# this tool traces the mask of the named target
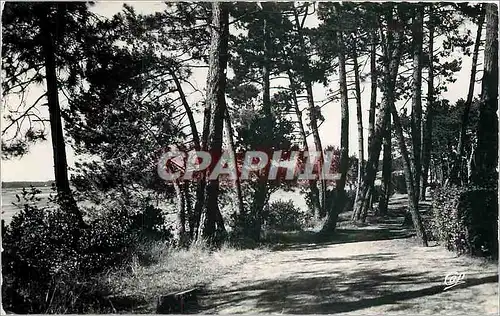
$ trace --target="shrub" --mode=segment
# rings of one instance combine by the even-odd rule
[[[391,177],[393,192],[396,192],[401,194],[405,194],[407,193],[406,182],[404,173],[400,172],[392,172]]]
[[[305,225],[308,219],[307,215],[302,212],[299,208],[295,206],[292,200],[285,201],[281,200],[278,200],[271,203],[265,208],[264,213],[264,222],[266,228],[275,230],[286,231],[301,230]]]
[[[125,207],[108,210],[103,214],[92,219],[89,225],[90,229],[84,230],[79,246],[82,252],[88,258],[89,266],[85,267],[86,270],[99,272],[106,267],[114,266],[126,263],[130,261],[134,255],[138,256],[139,260],[146,262],[151,261],[145,248],[152,241],[166,241],[171,240],[172,235],[170,227],[166,227],[160,210],[150,205],[145,204],[138,210],[129,210]]]
[[[110,210],[89,220],[88,227],[80,228],[74,215],[61,208],[41,208],[25,204],[24,209],[13,217],[11,224],[7,226],[3,240],[2,266],[4,274],[4,305],[14,312],[29,313],[62,312],[57,309],[57,301],[71,312],[81,312],[89,307],[81,300],[97,290],[91,286],[92,277],[101,272],[131,261],[134,256],[146,259],[147,253],[143,245],[155,240],[168,240],[171,236],[170,231],[164,227],[160,211],[149,205],[132,213],[122,209],[116,211]]]
[[[498,257],[498,224],[497,220],[498,214],[497,192],[496,189],[476,187],[449,187],[437,189],[434,194],[432,212],[431,230],[432,236],[443,243],[447,248],[460,254],[466,254],[474,256],[479,256]]]
[[[236,211],[233,211],[230,216],[230,224],[229,241],[234,244],[240,246],[244,248],[253,248],[256,244],[256,240],[258,240],[261,232],[256,232],[257,222],[258,219],[256,215],[249,212],[242,214]]]
[[[56,283],[65,283],[68,278],[75,276],[83,259],[78,252],[78,241],[80,232],[76,225],[77,221],[69,213],[56,209],[42,209],[26,205],[24,209],[17,215],[13,217],[11,224],[7,227],[3,241],[2,265],[4,277],[4,304],[17,312],[31,313],[36,312],[44,312],[49,309],[50,301],[48,297]]]

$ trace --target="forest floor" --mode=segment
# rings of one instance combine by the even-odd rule
[[[337,233],[328,240],[317,240],[315,232],[304,232],[289,236],[288,241],[275,247],[270,251],[244,262],[211,283],[200,298],[200,312],[205,314],[276,313],[303,314],[307,313],[384,314],[498,314],[498,271],[496,263],[465,257],[459,257],[440,246],[431,243],[429,247],[418,246],[411,230],[402,226],[405,195],[391,197],[389,217],[376,222],[372,218],[370,225],[363,227],[350,226],[346,221],[340,222]],[[449,283],[457,275],[464,275],[462,282],[446,290],[445,277]],[[429,205],[424,203],[423,209]],[[349,214],[343,214],[346,219]]]

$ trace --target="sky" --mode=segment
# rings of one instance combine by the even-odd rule
[[[49,134],[48,140],[31,146],[29,153],[21,158],[1,161],[1,181],[45,181],[54,179],[52,151]],[[333,102],[322,108],[322,113],[325,119],[319,130],[324,147],[328,145],[340,145],[340,102]],[[442,96],[453,102],[461,98],[465,98],[468,90],[471,62],[471,57],[463,56],[462,63],[462,70],[455,74],[456,82],[448,86],[448,91]],[[356,115],[356,108],[354,100],[349,100],[349,113],[350,117],[349,140],[350,154],[357,154],[358,150]],[[370,89],[370,82],[368,81],[362,85],[362,101],[363,123],[365,138],[364,148],[367,152],[367,136]],[[101,15],[110,17],[121,10],[124,2],[97,2],[91,10]],[[139,2],[126,2],[135,8],[138,13],[151,13],[164,10],[164,3],[157,1],[143,1]],[[327,97],[329,88],[336,90],[339,86],[334,79],[328,88],[318,84],[313,87],[314,98],[320,104]],[[192,82],[194,86],[202,90],[206,80],[206,69],[195,69],[193,73]],[[71,147],[67,145],[68,165],[72,168],[77,159]],[[35,100],[43,91],[43,87],[33,87],[27,100]],[[190,93],[191,87],[185,86],[186,91],[189,95],[188,101],[194,102],[202,97],[199,93]],[[318,22],[313,16],[305,25],[312,26]],[[478,95],[481,83],[477,82],[474,93]],[[281,82],[276,81],[271,84],[275,86]],[[201,126],[201,116],[197,124]],[[6,123],[2,117],[2,127]],[[312,147],[312,137],[308,141]],[[424,87],[423,96],[426,92]],[[362,59],[360,65],[364,64]],[[369,64],[366,69],[369,70]],[[426,75],[424,70],[424,79]],[[475,30],[471,31],[475,34]]]

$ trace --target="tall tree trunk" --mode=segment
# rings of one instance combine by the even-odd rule
[[[377,75],[376,52],[376,48],[377,36],[375,31],[372,31],[371,36],[371,41],[372,41],[371,45],[370,54],[370,70],[371,92],[370,101],[369,118],[368,123],[369,121],[368,134],[368,144],[370,147],[375,130],[375,116],[377,100]]]
[[[215,156],[220,157],[222,153],[222,146],[224,115],[226,111],[225,91],[226,87],[226,73],[228,57],[229,17],[229,12],[227,4],[219,2],[213,2],[212,7],[211,42],[209,53],[209,67],[207,85],[207,103],[210,103],[211,110],[210,121],[210,128],[208,144],[208,148]],[[205,219],[203,234],[210,242],[219,242],[218,233],[225,234],[225,228],[221,223],[220,212],[218,204],[219,186],[219,179],[211,180],[209,179],[206,186]]]
[[[420,184],[421,200],[426,200],[425,192],[428,182],[428,175],[431,156],[432,144],[432,130],[434,110],[434,63],[434,27],[432,19],[433,13],[433,7],[432,3],[429,7],[429,13],[430,19],[428,28],[429,30],[429,64],[427,84],[428,83],[426,118],[422,123],[421,134],[422,132],[422,150],[421,159],[422,167],[421,182]]]
[[[328,217],[322,230],[324,232],[335,230],[338,215],[345,206],[347,199],[345,187],[349,165],[349,119],[348,96],[346,72],[346,53],[343,44],[343,36],[342,27],[340,27],[341,30],[336,32],[336,39],[338,47],[339,73],[339,81],[341,108],[341,151],[339,171],[340,175],[340,179],[336,181],[336,187],[328,207]]]
[[[292,97],[294,108],[295,114],[296,114],[299,126],[299,131],[302,139],[304,151],[309,152],[309,147],[307,141],[307,136],[302,117],[302,113],[300,110],[296,90],[296,86],[294,81],[293,76],[289,69],[287,72],[290,83],[290,87],[292,92]],[[311,202],[312,212],[313,217],[319,217],[321,208],[320,193],[317,185],[317,181],[313,180],[308,180],[309,190],[309,198]]]
[[[458,161],[455,163],[455,167],[452,173],[451,177],[451,181],[456,184],[460,184],[460,175],[463,168],[463,162],[464,150],[466,135],[467,127],[469,118],[470,108],[471,107],[474,94],[474,88],[476,81],[477,65],[479,52],[481,41],[482,30],[485,18],[485,14],[484,5],[481,6],[481,11],[477,25],[477,30],[472,59],[472,64],[469,85],[467,97],[464,109],[461,120],[461,128],[459,137],[458,148],[458,158],[457,156]],[[467,179],[461,179],[466,183]]]
[[[324,159],[323,153],[323,149],[318,127],[317,120],[318,113],[319,109],[316,108],[314,104],[312,85],[310,81],[306,83],[306,87],[309,112],[310,122],[310,126],[312,133],[315,147],[315,151],[319,153],[319,162],[321,171]],[[320,205],[321,207],[319,213],[320,217],[324,217],[327,211],[325,207],[326,195],[327,185],[326,187],[326,182],[324,179],[320,179],[320,188],[319,193],[320,199]]]
[[[339,49],[338,57],[339,63],[339,80],[340,92],[341,114],[341,145],[340,170],[341,177],[339,181],[337,181],[336,186],[337,191],[344,191],[349,164],[349,116],[347,84],[346,74],[345,55],[345,51],[343,45],[343,32],[337,32],[337,42]]]
[[[412,168],[414,179],[415,197],[418,203],[420,195],[419,189],[420,187],[421,163],[421,143],[422,105],[421,94],[422,86],[423,44],[423,28],[424,6],[420,4],[416,9],[413,20],[412,34],[413,42],[413,74],[412,97],[411,132],[412,130]]]
[[[354,207],[352,218],[352,222],[363,222],[366,215],[366,211],[371,201],[370,191],[372,191],[378,167],[378,162],[382,145],[382,136],[387,127],[391,109],[391,104],[401,57],[402,53],[402,49],[400,41],[402,37],[402,31],[399,29],[394,38],[392,29],[388,29],[387,33],[386,40],[382,40],[382,44],[384,59],[383,65],[384,69],[384,85],[382,86],[383,94],[382,102],[383,108],[381,112],[378,116],[372,138],[369,142],[368,157],[365,168],[363,183],[361,187],[359,197]],[[387,17],[388,22],[392,23],[393,19],[392,14],[388,14]],[[384,34],[381,28],[380,33],[382,39]]]
[[[361,185],[362,181],[363,168],[364,160],[364,147],[363,124],[362,117],[361,94],[359,72],[359,67],[357,59],[358,58],[357,53],[356,43],[354,41],[353,52],[354,69],[355,81],[355,90],[356,100],[357,116],[358,138],[358,177],[357,181],[356,198],[359,193],[359,189]]]
[[[304,77],[304,82],[306,90],[309,114],[310,121],[309,124],[313,137],[315,147],[315,151],[319,153],[319,162],[320,168],[322,171],[322,165],[324,160],[322,143],[320,138],[317,120],[320,109],[316,108],[314,101],[314,96],[312,87],[312,83],[310,79],[310,67],[304,39],[303,35],[302,24],[299,19],[298,12],[294,9],[295,24],[298,33],[300,49],[303,56],[305,57],[303,65]],[[319,214],[321,218],[328,214],[325,207],[326,201],[327,187],[325,179],[320,179],[320,188],[319,192],[321,208]]]
[[[196,239],[200,237],[201,229],[201,222],[204,204],[205,202],[206,178],[205,173],[201,173],[196,190],[196,200],[194,209],[195,227],[196,236],[194,236]],[[201,146],[202,151],[207,151],[208,147],[208,143],[210,131],[210,126],[212,107],[212,103],[207,100],[204,106],[204,113],[203,126],[202,133]],[[193,238],[193,236],[190,237]]]
[[[389,198],[390,198],[390,193],[392,189],[392,181],[391,177],[392,173],[392,149],[391,120],[389,116],[388,121],[387,128],[384,134],[383,145],[383,155],[382,178],[382,191],[381,195],[379,199],[378,210],[380,216],[384,216],[387,215]]]
[[[187,100],[180,81],[174,68],[170,68],[169,71],[173,79],[180,98],[188,119],[193,140],[193,144],[196,151],[200,151],[202,146],[194,117],[191,109]],[[205,181],[203,178],[198,184],[196,188],[196,193],[195,211],[191,210],[191,206],[187,207],[189,227],[189,237],[192,241],[195,237],[195,227],[199,224],[199,220],[196,214],[201,213],[204,199]],[[189,185],[186,183],[183,187],[183,191],[188,190],[184,196],[186,206],[191,204],[189,192]]]
[[[372,142],[375,132],[375,117],[377,101],[377,78],[378,78],[376,61],[377,33],[372,30],[371,35],[370,64],[370,73],[371,89],[370,104],[369,115],[368,138],[368,150],[370,151],[371,146]],[[353,213],[352,221],[356,221],[360,220],[362,213],[366,213],[368,209],[372,207],[374,187],[374,180],[369,184],[369,188],[364,198],[366,202],[363,205],[363,209]],[[357,188],[355,205],[357,205],[359,199],[362,192],[361,188],[363,184],[361,183],[358,190]],[[378,171],[378,157],[374,167]]]
[[[403,165],[408,195],[408,201],[409,211],[411,215],[414,227],[416,231],[417,237],[419,241],[424,247],[428,246],[426,233],[424,228],[422,222],[418,208],[418,201],[416,197],[414,179],[411,168],[411,164],[406,146],[402,128],[396,108],[394,102],[391,102],[391,110],[395,128],[396,134],[398,138],[399,145],[403,160]]]
[[[190,236],[193,240],[193,237],[197,239],[200,237],[201,229],[201,222],[204,204],[205,202],[206,178],[205,172],[204,174],[203,172],[198,180],[198,184],[196,188],[196,198],[194,210],[195,225],[195,236]],[[210,131],[211,107],[211,103],[207,101],[204,107],[204,117],[202,135],[202,142],[201,147],[204,152],[208,149],[208,140]]]
[[[498,115],[497,117],[498,104],[498,5],[492,3],[484,4],[486,8],[486,33],[484,53],[484,69],[482,83],[480,110],[477,137],[477,146],[475,154],[475,167],[472,173],[472,183],[479,185],[497,185],[498,174],[497,170],[498,162]]]
[[[196,199],[193,218],[195,218],[195,227],[196,239],[201,236],[202,221],[203,209],[205,205],[206,197],[205,195],[207,182],[206,175],[204,172],[200,176],[197,188],[196,189]],[[207,151],[209,144],[209,137],[211,125],[211,120],[212,106],[211,102],[206,101],[204,108],[204,116],[202,133],[201,146],[200,146],[202,151]],[[216,218],[220,219],[219,220],[219,224],[222,228],[224,223],[220,221],[222,217],[218,208],[216,210],[217,214]],[[190,237],[193,239],[193,236]]]
[[[71,191],[68,175],[67,159],[65,147],[60,105],[58,95],[58,86],[56,70],[56,51],[53,35],[55,26],[53,21],[49,21],[46,15],[41,25],[41,31],[43,38],[43,52],[46,76],[47,99],[51,133],[51,138],[54,166],[55,182],[60,201],[68,211],[75,215],[79,225],[85,225],[84,220]],[[59,6],[58,10],[64,10],[63,6]]]
[[[271,40],[268,28],[268,20],[267,13],[272,11],[271,4],[263,2],[265,3],[259,3],[264,16],[263,21],[263,49],[262,72],[263,96],[262,107],[264,118],[263,133],[267,137],[262,140],[264,148],[268,150],[272,149],[275,144],[273,129],[273,125],[274,121],[271,107],[270,92],[270,72],[271,66],[269,52]],[[255,240],[259,240],[261,231],[263,211],[269,194],[267,172],[261,174],[254,193],[251,209],[253,222],[249,236]]]
[[[229,149],[231,153],[233,162],[236,169],[238,165],[236,158],[235,146],[234,143],[234,138],[229,110],[226,106],[226,112],[224,117],[225,119],[225,127],[227,135]],[[237,205],[240,216],[245,213],[243,201],[243,197],[241,187],[241,183],[238,175],[234,182],[237,198]]]

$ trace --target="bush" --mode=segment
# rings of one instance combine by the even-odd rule
[[[498,214],[497,192],[496,189],[475,187],[449,187],[437,189],[434,194],[432,211],[431,230],[431,235],[444,244],[447,248],[460,254],[466,254],[474,256],[485,256],[498,258],[498,224],[497,220]]]
[[[131,261],[134,256],[147,257],[142,245],[149,240],[168,240],[171,236],[170,231],[163,226],[163,219],[159,210],[151,206],[147,206],[133,214],[122,209],[115,212],[111,210],[92,219],[85,228],[78,227],[76,217],[62,208],[39,208],[35,206],[25,205],[24,209],[13,217],[11,224],[7,226],[3,240],[2,264],[4,279],[3,300],[6,308],[18,313],[34,313],[61,312],[56,306],[65,307],[64,311],[79,312],[89,308],[88,303],[83,303],[83,296],[87,296],[96,291],[91,284],[92,277],[101,272]]]
[[[71,215],[58,209],[41,209],[27,205],[22,211],[14,217],[11,223],[7,228],[3,240],[2,264],[4,279],[4,295],[3,299],[5,306],[16,312],[30,313],[43,312],[49,310],[50,302],[48,298],[50,292],[54,292],[56,283],[66,283],[68,279],[78,274],[79,266],[83,261],[81,255],[78,251],[78,244],[80,232],[76,224],[76,219]]]
[[[400,172],[392,172],[391,177],[393,192],[396,192],[402,194],[407,194],[406,182],[404,173]]]
[[[265,227],[268,229],[283,231],[288,231],[301,230],[306,224],[309,218],[297,207],[294,204],[292,200],[285,201],[281,200],[278,200],[273,202],[267,206],[264,211],[264,219]]]

